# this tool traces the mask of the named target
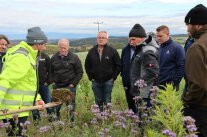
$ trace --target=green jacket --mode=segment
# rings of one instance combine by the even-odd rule
[[[2,72],[0,75],[0,110],[5,108],[10,110],[14,110],[27,107],[32,106],[34,101],[37,89],[36,63],[37,51],[38,50],[35,50],[25,42],[21,42],[21,43],[9,49],[4,57],[5,57],[5,61],[3,67]],[[30,112],[28,112],[17,113],[19,117],[28,116]],[[12,116],[13,115],[9,115],[5,116],[0,116],[0,119],[11,118]]]
[[[187,51],[185,65],[185,71],[188,85],[186,93],[185,91],[182,98],[184,102],[185,107],[186,106],[193,106],[191,105],[198,106],[207,106],[207,25],[206,25],[196,33],[195,37],[195,41]]]

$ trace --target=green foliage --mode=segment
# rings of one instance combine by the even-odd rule
[[[127,108],[127,104],[125,96],[125,92],[122,84],[122,80],[120,76],[119,76],[115,82],[113,87],[112,96],[112,100],[113,106],[116,110],[118,107],[118,110],[125,110]]]
[[[167,129],[177,134],[177,137],[184,137],[182,136],[186,135],[186,130],[183,125],[183,118],[184,118],[182,114],[183,107],[180,94],[174,90],[172,85],[167,85],[166,89],[164,90],[160,90],[155,100],[156,104],[153,113],[154,113],[151,117],[154,123],[158,123],[156,124],[160,126],[157,126],[154,130],[158,133],[160,133],[162,130]],[[151,129],[149,129],[145,132],[148,134],[151,133]],[[152,128],[154,127],[149,127]]]
[[[65,105],[62,106],[61,113],[61,120],[65,123],[64,126],[58,125],[48,122],[48,116],[41,115],[42,119],[37,127],[37,125],[30,125],[27,132],[29,136],[57,137],[100,137],[100,132],[104,129],[109,129],[109,132],[105,134],[115,137],[141,137],[141,129],[137,124],[133,124],[133,119],[126,118],[125,124],[126,128],[119,127],[115,127],[114,123],[116,120],[116,116],[111,113],[113,111],[120,112],[123,117],[126,109],[127,109],[127,105],[125,96],[125,92],[123,88],[121,77],[119,75],[115,82],[112,93],[112,109],[109,116],[105,121],[98,120],[97,124],[92,124],[91,121],[96,116],[91,112],[91,107],[94,103],[94,96],[91,87],[91,83],[88,79],[84,69],[83,77],[77,87],[76,102],[76,107],[75,120],[73,128],[70,127],[71,125],[67,118],[66,107]],[[158,95],[155,99],[156,105],[150,111],[150,116],[145,117],[143,122],[144,135],[147,137],[164,137],[161,130],[168,129],[177,134],[177,137],[182,137],[186,135],[185,130],[183,126],[183,119],[182,112],[183,106],[180,97],[185,83],[183,79],[180,86],[180,92],[176,92],[169,84],[166,88],[166,91],[161,90]],[[82,62],[83,69],[87,52],[82,52],[77,54]],[[45,126],[51,127],[50,129],[44,133],[40,133],[39,128]],[[1,135],[6,136],[4,128],[0,128]],[[56,46],[51,46],[51,52],[56,52]],[[31,114],[28,120],[32,122],[32,118]],[[132,129],[134,133],[137,132],[136,135],[132,133]],[[121,51],[119,49],[119,54]]]
[[[161,134],[158,132],[152,129],[148,129],[145,134],[146,136],[147,137],[167,137],[165,135]]]

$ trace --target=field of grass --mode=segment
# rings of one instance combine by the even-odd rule
[[[97,119],[97,114],[94,114],[91,109],[94,104],[94,98],[93,93],[91,87],[91,83],[88,79],[84,69],[84,74],[78,86],[77,85],[76,106],[75,121],[71,129],[71,123],[68,121],[66,111],[67,107],[64,105],[61,110],[61,121],[49,123],[47,119],[47,115],[46,115],[45,111],[41,112],[42,116],[42,121],[37,125],[34,126],[31,115],[28,120],[32,123],[28,127],[26,134],[31,137],[43,137],[41,136],[50,137],[99,137],[97,136],[104,137],[111,137],[109,136],[118,137],[137,137],[141,136],[141,132],[137,124],[133,123],[134,118],[129,118],[125,115],[131,112],[127,112],[127,104],[121,78],[120,75],[117,79],[114,84],[112,95],[112,106],[107,113],[104,120]],[[78,54],[82,62],[84,68],[84,63],[87,52],[82,52]],[[0,136],[6,136],[5,132],[5,128],[0,128],[0,132],[1,132]],[[117,122],[118,117],[119,118],[118,122],[122,121],[122,125],[114,126],[114,122]],[[182,81],[180,88],[183,89],[184,81]],[[95,124],[92,122],[95,118],[97,121]],[[179,93],[183,92],[181,89]],[[104,113],[101,117],[103,118]]]

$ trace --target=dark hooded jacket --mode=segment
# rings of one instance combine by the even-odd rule
[[[138,96],[138,95],[144,98],[149,98],[150,93],[150,89],[154,86],[158,84],[159,67],[158,62],[158,51],[159,45],[157,45],[156,41],[149,35],[147,39],[141,44],[137,46],[134,54],[132,58],[130,73],[130,80],[131,88],[131,92],[133,96]],[[139,89],[138,88],[135,84],[136,81],[141,79],[144,80],[147,85],[147,86],[144,87]]]

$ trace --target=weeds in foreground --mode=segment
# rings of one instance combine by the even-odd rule
[[[168,85],[166,88],[166,91],[162,90],[158,91],[157,87],[153,87],[154,93],[153,91],[151,95],[151,99],[152,107],[147,108],[141,97],[136,97],[139,101],[138,107],[140,114],[135,114],[130,110],[120,111],[113,108],[112,104],[108,104],[104,107],[104,111],[100,111],[97,105],[92,105],[91,110],[86,110],[83,114],[75,113],[76,118],[73,127],[68,120],[67,116],[64,107],[61,112],[62,116],[62,121],[58,121],[48,122],[48,115],[44,114],[44,111],[41,115],[42,120],[38,125],[28,124],[21,124],[26,127],[22,134],[23,135],[39,137],[72,137],[76,136],[87,137],[112,137],[116,136],[123,137],[163,137],[195,137],[198,135],[195,135],[197,129],[195,125],[195,121],[190,117],[186,117],[182,116],[182,110],[183,108],[179,93],[174,91],[173,87]],[[0,123],[0,131],[3,131],[0,136],[6,136],[4,128],[5,129],[10,127],[9,123]]]

